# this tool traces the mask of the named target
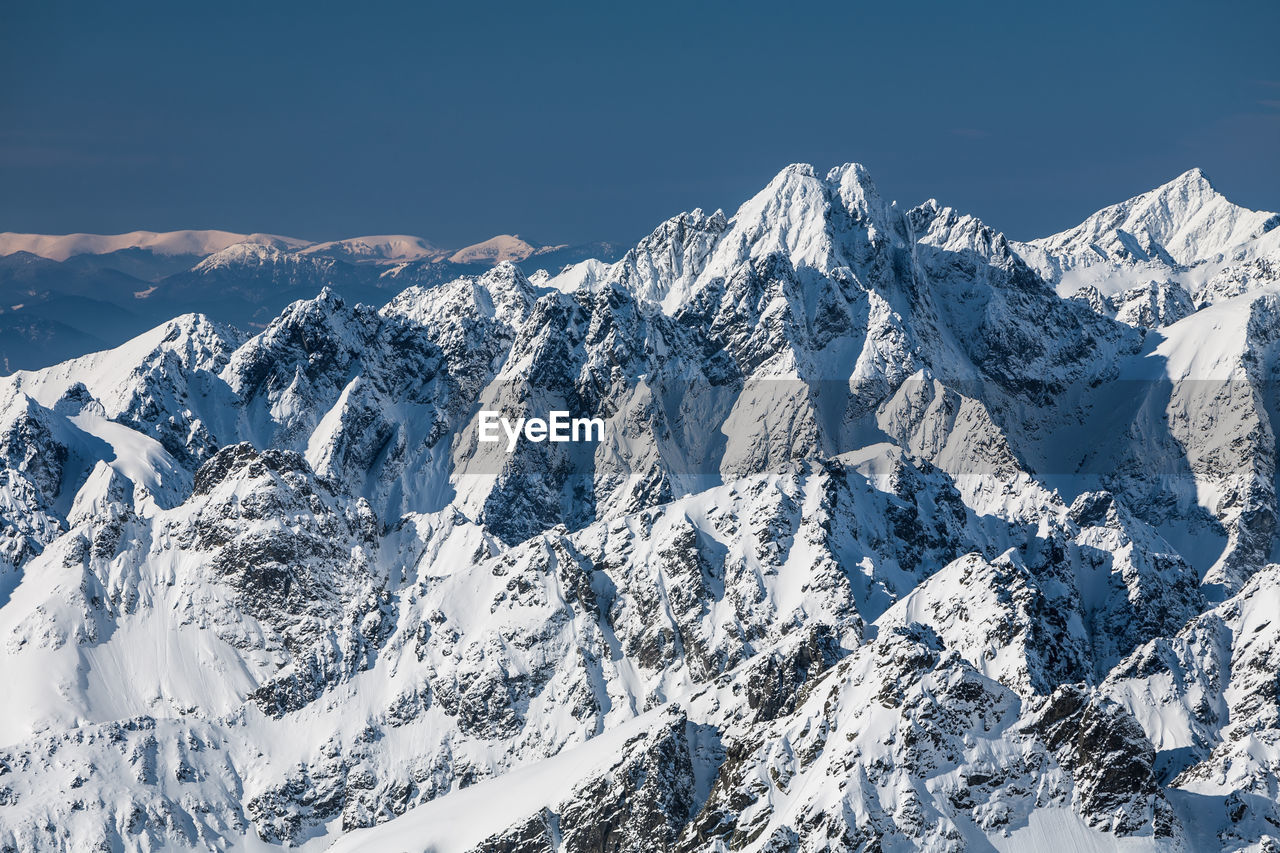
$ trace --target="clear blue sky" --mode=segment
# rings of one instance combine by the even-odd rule
[[[1096,209],[1200,165],[1232,200],[1254,207],[1280,209],[1280,2],[929,2],[755,3],[750,2],[420,3],[109,3],[4,3],[0,31],[0,230],[54,232],[209,227],[327,239],[361,234],[409,233],[457,246],[505,231],[543,242],[638,239],[664,218],[695,206],[732,209],[789,162],[864,162],[886,195],[912,205],[930,196],[977,215],[1018,239],[1066,228]]]

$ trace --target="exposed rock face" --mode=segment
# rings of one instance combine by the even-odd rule
[[[290,306],[253,338],[188,314],[113,350],[0,381],[0,672],[12,697],[0,725],[0,849],[41,850],[279,847],[504,851],[953,850],[1047,845],[1044,826],[1096,847],[1265,849],[1276,837],[1280,725],[1275,469],[1275,376],[1280,365],[1274,217],[1232,207],[1194,173],[1052,238],[1021,245],[935,201],[905,211],[885,201],[862,167],[791,166],[730,217],[698,211],[670,219],[614,265],[592,261],[528,278],[512,264],[443,282],[423,256],[386,272],[406,288],[378,310],[325,291]],[[242,289],[257,281],[320,282],[345,260],[257,243],[227,249],[200,272]],[[606,423],[599,442],[488,444],[477,436],[481,409],[534,418],[558,409]]]
[[[0,418],[0,452],[4,465],[0,473],[0,582],[8,590],[15,583],[17,571],[63,531],[64,527],[52,506],[61,491],[64,472],[70,457],[70,450],[55,434],[55,425],[48,412],[22,394],[10,403]]]
[[[1075,806],[1091,826],[1120,835],[1131,835],[1143,829],[1153,829],[1156,835],[1171,836],[1177,829],[1176,820],[1169,805],[1160,794],[1153,770],[1155,752],[1136,720],[1118,704],[1106,699],[1094,700],[1080,687],[1069,685],[1058,689],[1037,709],[1031,712],[1025,727],[1043,739],[1075,781]]]

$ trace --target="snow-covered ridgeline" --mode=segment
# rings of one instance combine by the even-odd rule
[[[408,288],[378,310],[326,293],[295,303],[252,339],[195,314],[178,318],[120,348],[3,380],[0,449],[4,457],[0,670],[13,697],[0,725],[0,840],[20,849],[326,846],[452,850],[568,849],[805,850],[845,847],[1148,849],[1263,846],[1275,820],[1276,754],[1274,586],[1276,301],[1265,216],[1226,208],[1196,173],[1090,220],[1075,237],[1036,242],[1063,254],[1112,230],[1144,234],[1146,257],[1108,255],[1116,270],[1160,262],[1218,294],[1202,303],[1158,287],[1125,301],[1063,299],[1037,271],[1039,258],[973,218],[933,202],[905,210],[885,201],[860,165],[826,172],[793,165],[731,216],[694,212],[667,221],[616,264],[589,262],[531,280],[506,262],[481,275]],[[473,441],[480,408],[539,414],[555,407],[607,420],[606,440],[586,448],[528,444],[489,459]],[[225,250],[266,270],[332,257],[243,244]],[[367,240],[369,254],[409,251],[394,240]]]

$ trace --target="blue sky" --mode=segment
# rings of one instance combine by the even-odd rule
[[[1067,227],[1096,209],[1200,165],[1227,196],[1250,207],[1280,209],[1280,2],[1028,3],[1012,3],[360,3],[95,3],[5,4],[0,33],[0,230],[50,232],[201,228],[272,232],[313,239],[410,232],[456,247],[504,231],[542,242],[635,241],[666,217],[697,206],[732,210],[789,162],[865,162],[885,195],[911,205],[933,195],[1023,240]]]

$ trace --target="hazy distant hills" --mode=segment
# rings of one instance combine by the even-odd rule
[[[0,233],[0,372],[37,368],[117,344],[177,314],[193,310],[253,332],[291,302],[309,296],[326,286],[356,301],[385,302],[391,293],[411,284],[428,285],[487,270],[498,262],[511,261],[530,273],[542,268],[557,273],[563,266],[591,257],[611,262],[621,255],[622,247],[608,243],[538,246],[513,235],[502,235],[456,250],[444,249],[418,236],[379,235],[316,243],[277,235],[192,230],[168,232],[139,231],[118,235],[49,235]]]

